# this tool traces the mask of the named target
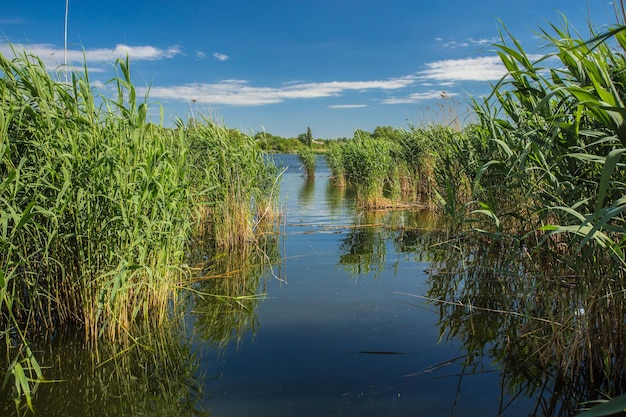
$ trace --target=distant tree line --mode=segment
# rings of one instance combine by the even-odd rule
[[[327,147],[327,143],[331,141],[348,141],[354,138],[367,138],[380,139],[399,140],[406,134],[405,130],[388,126],[378,126],[371,132],[359,129],[355,131],[352,138],[343,137],[330,139],[315,139],[309,126],[306,132],[300,134],[296,137],[286,138],[275,135],[268,132],[259,132],[254,135],[254,139],[260,144],[261,149],[267,152],[278,153],[298,153],[303,147],[308,147],[317,152],[324,152]]]

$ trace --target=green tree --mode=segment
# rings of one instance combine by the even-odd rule
[[[312,146],[313,138],[310,127],[308,127],[306,133],[301,133],[303,134],[298,135],[298,140],[304,145],[310,147]]]
[[[310,127],[307,127],[306,142],[307,140],[306,145],[309,147],[311,147],[313,142],[313,138],[312,133]]]

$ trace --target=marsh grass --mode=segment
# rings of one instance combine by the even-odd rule
[[[304,167],[307,178],[315,178],[316,158],[316,154],[309,146],[304,146],[299,149],[297,154],[300,161]]]
[[[346,175],[343,157],[342,145],[338,142],[329,142],[327,146],[327,152],[323,155],[327,163],[331,173],[331,178],[334,184],[338,187],[346,187]]]
[[[194,232],[203,238],[208,238],[212,240],[218,252],[243,246],[254,241],[255,237],[254,229],[259,220],[274,217],[273,211],[278,197],[278,170],[263,154],[254,139],[237,131],[231,130],[207,118],[198,122],[191,123],[186,131],[190,155],[189,171],[193,189],[198,191],[193,197],[195,206],[200,209],[196,211],[197,227]]]
[[[604,247],[613,253],[618,261],[623,258],[619,235],[623,233],[623,173],[624,133],[623,104],[621,96],[625,61],[622,53],[614,52],[612,41],[622,50],[626,42],[624,28],[616,28],[595,36],[589,41],[577,37],[566,24],[563,29],[553,26],[541,33],[553,51],[533,62],[513,37],[509,45],[504,38],[496,48],[510,75],[495,86],[492,96],[476,106],[481,128],[490,140],[485,150],[481,170],[474,183],[476,188],[480,187],[483,209],[476,212],[484,215],[487,206],[492,221],[499,223],[498,228],[520,236],[534,234],[552,235],[545,243],[563,238],[571,248],[580,251],[587,245]],[[561,66],[547,66],[551,59],[558,59]]]
[[[325,157],[331,172],[333,182],[342,188],[348,184],[355,189],[357,204],[362,208],[371,209],[392,208],[405,208],[409,206],[418,206],[435,210],[442,200],[439,196],[439,185],[436,181],[437,167],[439,160],[438,146],[444,147],[454,143],[450,138],[458,133],[449,128],[438,125],[426,127],[413,127],[392,137],[365,135],[358,130],[352,140],[329,143]],[[450,184],[450,189],[456,189],[455,185]]]
[[[470,358],[482,356],[485,348],[503,363],[509,385],[539,398],[536,411],[543,415],[573,415],[583,402],[623,393],[624,388],[623,360],[626,336],[624,324],[624,191],[625,117],[624,104],[626,27],[617,25],[581,38],[564,20],[562,28],[552,25],[538,34],[546,41],[546,53],[538,59],[532,58],[506,29],[495,48],[509,74],[494,86],[491,96],[473,102],[478,122],[435,143],[434,170],[438,193],[455,232],[441,265],[434,265],[429,295],[440,306],[442,337],[463,339]]]
[[[83,75],[73,73],[68,83],[56,80],[37,57],[16,53],[14,60],[0,55],[0,136],[0,321],[9,361],[2,388],[12,385],[15,400],[32,406],[31,390],[44,376],[28,342],[71,325],[84,329],[88,341],[103,339],[133,344],[136,325],[158,326],[166,321],[186,279],[181,266],[189,238],[197,233],[208,234],[217,251],[246,245],[255,240],[254,228],[260,212],[268,213],[276,194],[275,168],[265,160],[253,140],[207,120],[170,129],[148,122],[148,103],[138,98],[131,77],[128,59],[116,61],[117,76],[109,84],[115,96],[97,95],[90,85],[86,67]]]
[[[397,144],[388,140],[361,136],[357,133],[352,140],[335,144],[329,147],[329,151],[325,155],[327,161],[333,177],[336,183],[342,185],[346,182],[353,186],[355,190],[357,204],[364,208],[375,208],[388,206],[390,202],[386,195],[386,190],[395,190],[397,183],[396,178],[397,170],[393,164],[392,149],[397,148]]]

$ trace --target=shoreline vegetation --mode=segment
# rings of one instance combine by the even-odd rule
[[[137,98],[128,61],[117,61],[118,76],[109,85],[117,93],[113,99],[94,93],[85,67],[84,75],[74,73],[67,84],[62,74],[50,74],[38,58],[19,53],[12,60],[0,55],[0,132],[2,139],[0,146],[0,320],[8,367],[3,370],[3,392],[11,385],[17,406],[23,399],[32,408],[32,390],[46,378],[31,347],[33,342],[70,326],[84,329],[86,339],[95,343],[99,339],[129,343],[135,340],[134,327],[161,326],[172,317],[172,303],[176,304],[190,274],[184,265],[187,246],[197,238],[210,243],[214,254],[237,251],[253,244],[260,224],[276,210],[278,169],[263,154],[256,142],[208,119],[178,120],[171,130],[147,121],[148,105]]]
[[[553,372],[565,383],[575,384],[582,368],[589,372],[598,390],[585,393],[584,401],[619,395],[626,389],[623,358],[626,347],[624,287],[625,270],[626,154],[626,26],[616,25],[583,39],[565,23],[539,32],[548,47],[540,59],[531,58],[505,29],[495,48],[508,72],[487,97],[471,101],[477,121],[466,126],[444,123],[400,129],[381,127],[372,132],[357,131],[352,139],[313,141],[310,130],[301,138],[282,140],[263,132],[251,137],[204,118],[176,122],[174,129],[147,122],[148,105],[136,97],[128,61],[117,61],[118,77],[111,82],[117,98],[94,95],[87,72],[73,75],[69,84],[50,74],[38,58],[19,54],[13,60],[0,56],[0,135],[0,174],[0,315],[8,362],[3,387],[12,386],[16,405],[25,400],[30,407],[32,389],[46,377],[30,347],[30,341],[70,324],[84,328],[87,339],[132,340],[133,323],[163,323],[189,277],[184,265],[186,246],[195,239],[209,242],[216,255],[253,245],[262,222],[276,215],[279,169],[264,158],[264,151],[299,153],[310,179],[314,176],[315,152],[324,154],[337,187],[354,187],[358,206],[366,210],[406,207],[426,208],[442,214],[453,250],[472,251],[476,240],[512,258],[524,257],[526,272],[538,288],[568,287],[574,293],[544,301],[539,293],[530,309],[543,317],[520,324],[520,338],[538,352],[526,359],[542,370]],[[560,365],[554,370],[542,347],[547,345]],[[451,304],[439,293],[433,303]],[[503,262],[501,276],[514,263]]]

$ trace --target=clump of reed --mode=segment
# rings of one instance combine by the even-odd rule
[[[307,178],[314,178],[315,174],[316,162],[316,155],[314,151],[308,146],[304,146],[299,148],[297,153],[298,157],[304,168]]]
[[[356,131],[353,139],[339,142],[330,142],[325,156],[335,184],[339,186],[351,185],[355,187],[358,205],[365,208],[379,208],[406,207],[407,205],[434,206],[437,189],[434,179],[436,162],[434,143],[444,141],[438,138],[442,134],[448,134],[449,129],[437,126],[426,128],[413,127],[407,131],[395,131],[389,137],[382,134],[372,135],[362,131]],[[380,131],[384,133],[384,129],[377,129]]]
[[[246,135],[239,136],[207,120],[170,129],[149,122],[147,100],[140,100],[131,79],[128,60],[117,60],[118,75],[109,84],[116,96],[97,95],[90,84],[88,72],[72,75],[68,83],[62,74],[51,75],[37,57],[16,53],[14,60],[0,55],[0,174],[0,323],[9,358],[4,387],[13,376],[15,400],[19,402],[24,396],[30,407],[32,384],[44,376],[28,341],[71,324],[84,329],[87,339],[132,340],[132,327],[139,323],[157,325],[167,318],[185,278],[181,267],[191,234],[201,228],[199,214],[209,210],[211,235],[217,248],[228,248],[249,243],[260,206],[266,213],[275,193],[275,169],[263,157],[258,147]]]
[[[252,243],[255,238],[255,228],[258,222],[264,219],[273,217],[278,196],[277,169],[269,159],[265,157],[256,141],[251,137],[225,127],[207,118],[192,122],[185,130],[189,156],[188,170],[192,189],[197,191],[193,196],[197,219],[195,233],[198,237],[211,239],[217,252],[233,249]]]
[[[26,349],[30,338],[73,324],[82,326],[89,337],[124,338],[133,322],[166,317],[168,303],[181,278],[177,267],[186,242],[190,215],[182,149],[177,142],[179,136],[164,134],[162,128],[146,122],[147,105],[137,101],[127,61],[117,61],[118,77],[112,82],[118,96],[111,100],[94,96],[87,77],[73,76],[69,85],[53,80],[39,59],[22,54],[13,60],[0,55],[0,94],[2,142],[1,170],[4,178],[0,192],[4,225],[0,239],[3,254],[0,258],[0,310],[6,343],[13,358],[7,371],[15,377],[16,399],[23,393],[30,402],[28,384],[42,376],[35,357]],[[36,371],[25,376],[25,368]]]
[[[617,264],[623,263],[622,237],[625,230],[623,214],[625,210],[623,157],[626,146],[626,124],[623,117],[623,91],[626,60],[621,52],[626,45],[626,32],[622,26],[594,35],[590,41],[574,35],[565,21],[565,27],[541,31],[551,50],[534,62],[511,35],[511,46],[503,37],[497,51],[508,71],[508,76],[495,86],[492,95],[473,105],[480,122],[469,132],[474,138],[470,150],[481,157],[475,167],[470,195],[474,209],[469,216],[478,228],[489,233],[514,235],[528,243],[559,252],[566,246],[571,254],[587,252],[593,259],[595,250],[602,247],[613,254]],[[450,168],[444,176],[452,177],[454,173]],[[552,64],[556,58],[560,65]]]
[[[338,181],[344,181],[340,178],[345,178],[346,182],[354,186],[358,205],[365,208],[376,208],[388,206],[389,200],[385,195],[385,189],[394,183],[394,167],[392,155],[392,149],[396,149],[398,145],[390,140],[363,136],[357,133],[352,140],[335,144],[330,147],[326,157],[333,176]]]
[[[346,187],[346,177],[345,168],[343,160],[342,143],[340,142],[330,141],[327,145],[327,150],[324,156],[325,159],[331,172],[331,178],[334,184],[339,187]]]

